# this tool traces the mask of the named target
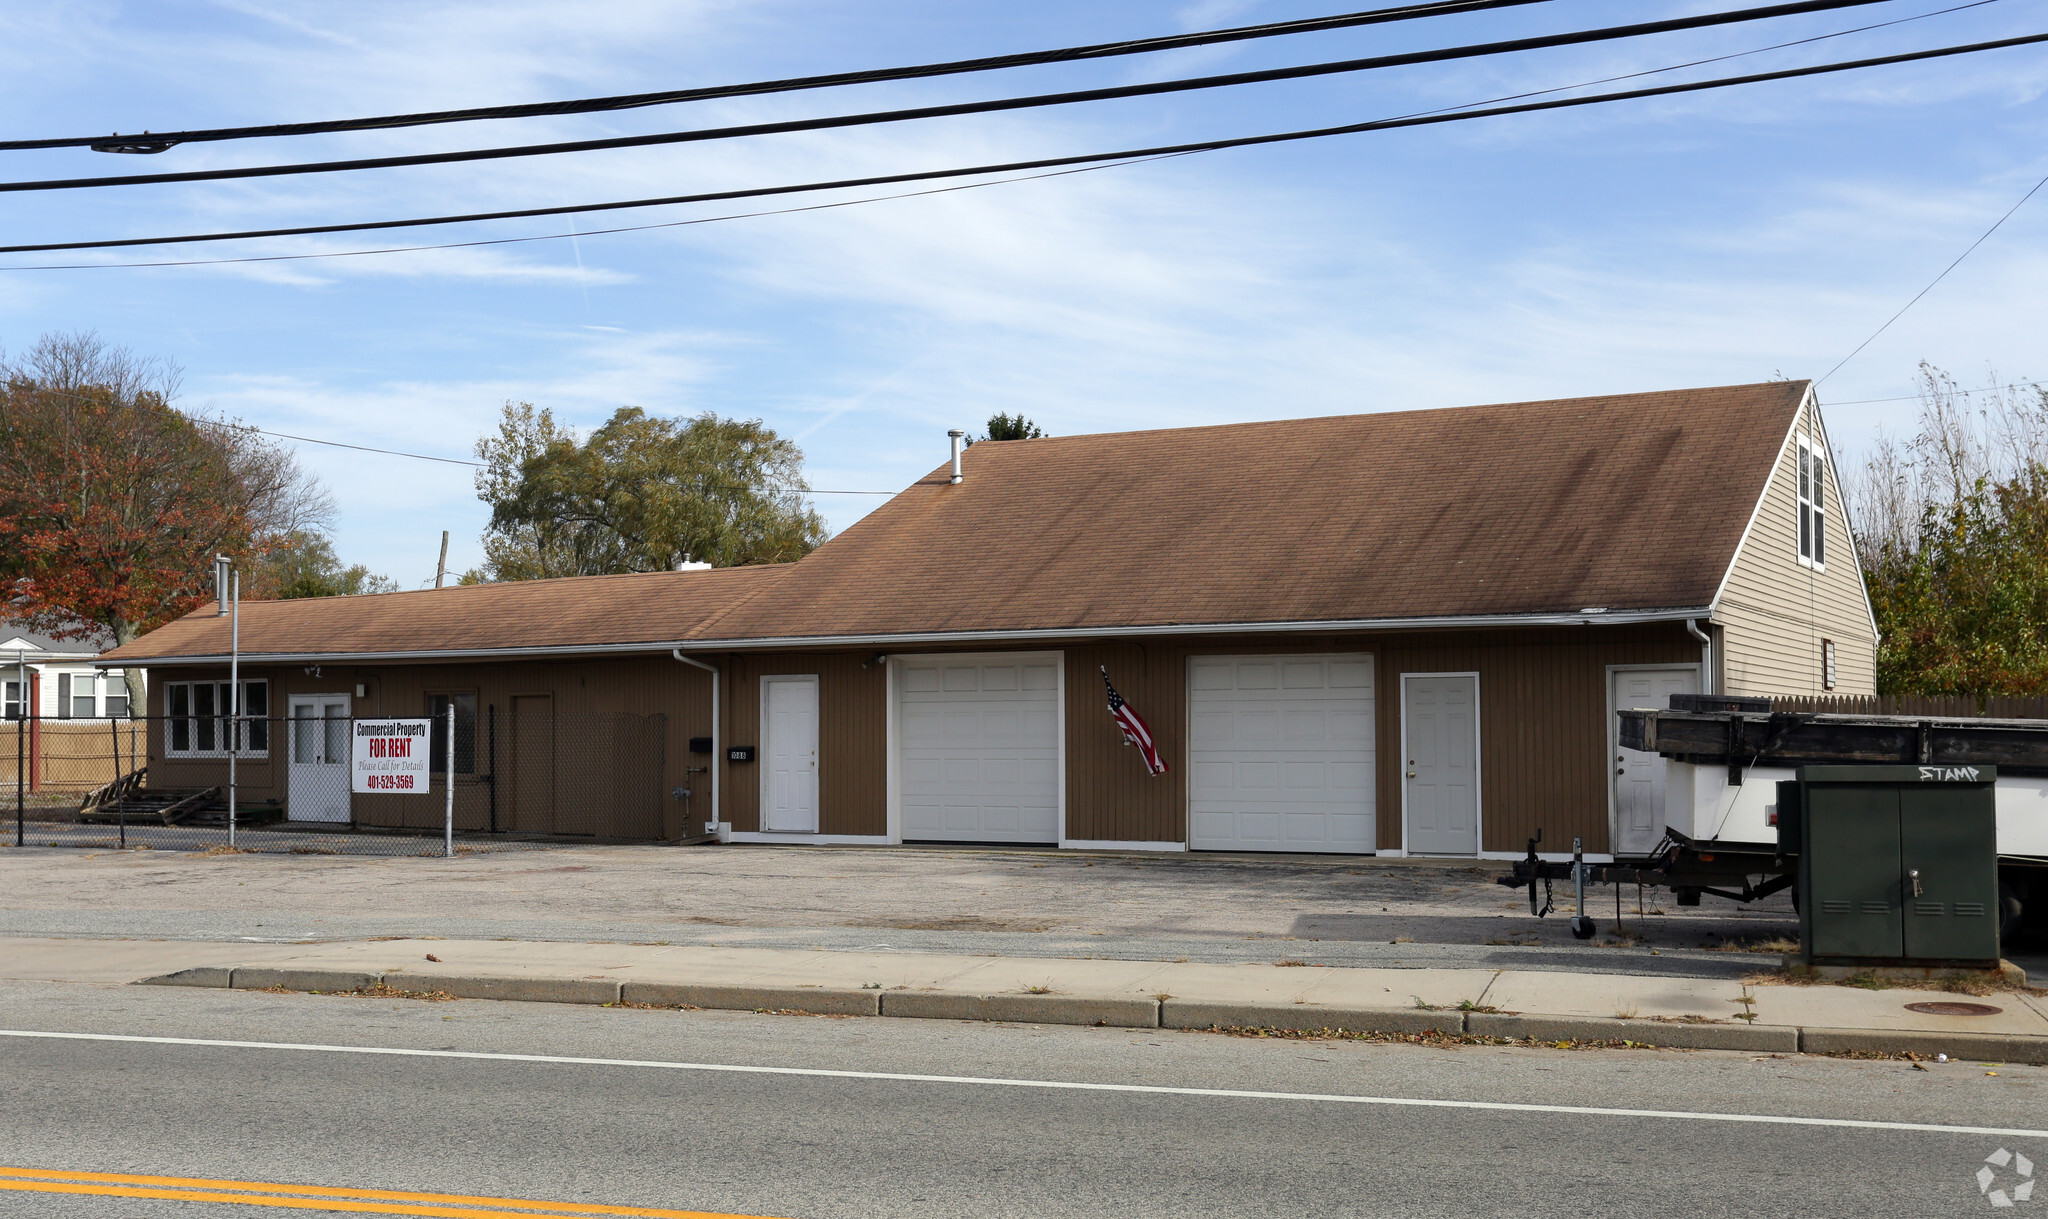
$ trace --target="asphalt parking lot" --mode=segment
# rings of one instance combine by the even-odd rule
[[[1320,857],[1084,854],[1022,849],[723,846],[574,846],[444,859],[266,855],[30,848],[0,850],[0,932],[30,935],[109,935],[154,938],[318,939],[392,935],[773,945],[1229,961],[1295,959],[1331,964],[1462,964],[1724,974],[1776,963],[1775,946],[1796,933],[1796,918],[1783,895],[1747,907],[1708,896],[1699,907],[1677,908],[1667,891],[1625,889],[1601,889],[1588,897],[1600,934],[1583,944],[1569,935],[1570,892],[1560,886],[1556,915],[1532,919],[1524,892],[1495,885],[1506,864]]]

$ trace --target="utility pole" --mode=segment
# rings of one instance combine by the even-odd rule
[[[228,794],[227,806],[228,846],[236,847],[238,784],[237,767],[241,735],[243,729],[241,687],[239,676],[239,572],[229,567],[229,559],[223,555],[215,560],[227,577],[225,584],[228,591],[230,615],[230,646]]]
[[[443,588],[446,569],[446,561],[450,535],[448,530],[444,530],[442,534],[439,557],[435,581],[435,589]]]

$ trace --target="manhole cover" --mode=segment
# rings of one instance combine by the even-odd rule
[[[1906,1010],[1924,1014],[1955,1016],[1985,1016],[2001,1014],[2002,1008],[1985,1004],[1953,1001],[1933,1001],[1907,1004]]]

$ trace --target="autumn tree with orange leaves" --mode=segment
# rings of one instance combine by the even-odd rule
[[[144,359],[89,334],[44,337],[22,360],[0,364],[0,579],[6,592],[5,617],[62,639],[106,635],[118,646],[198,606],[209,596],[213,555],[258,561],[322,522],[331,508],[324,492],[298,468],[291,454],[243,428],[195,418],[174,408],[178,370],[162,361]],[[131,707],[144,707],[139,671],[128,670]]]

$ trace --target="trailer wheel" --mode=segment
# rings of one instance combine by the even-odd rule
[[[1570,921],[1571,934],[1576,938],[1582,940],[1590,939],[1596,934],[1597,928],[1593,920],[1583,915],[1574,915]]]
[[[2001,878],[1999,886],[1999,931],[2002,944],[2008,943],[2021,937],[2026,918],[2028,886],[2018,878]]]

